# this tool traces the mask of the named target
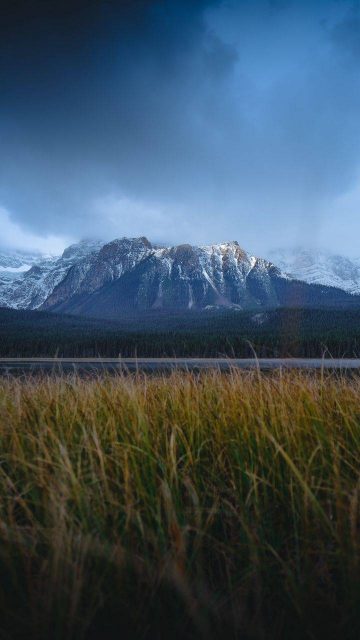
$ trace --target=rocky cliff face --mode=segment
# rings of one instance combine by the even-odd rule
[[[172,247],[160,247],[153,245],[144,237],[131,239],[121,238],[105,244],[100,242],[83,242],[66,249],[61,257],[42,259],[25,272],[17,275],[10,283],[0,284],[0,303],[4,306],[29,309],[43,308],[55,311],[104,317],[115,317],[129,310],[141,311],[150,309],[181,310],[233,307],[241,309],[283,306],[320,305],[334,306],[353,304],[353,297],[336,289],[314,286],[292,280],[282,273],[272,262],[251,256],[244,251],[236,241],[208,246],[179,245]]]
[[[235,306],[242,308],[276,302],[271,285],[271,274],[281,275],[275,267],[264,260],[251,257],[235,242],[202,247],[183,245],[165,248],[153,247],[146,238],[116,240],[104,246],[86,262],[80,261],[70,269],[66,276],[55,288],[44,304],[43,308],[82,313],[97,313],[96,307],[118,313],[125,309],[147,309],[151,308],[176,309],[201,309],[213,306]]]

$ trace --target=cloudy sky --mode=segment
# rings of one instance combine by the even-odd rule
[[[66,0],[10,0],[2,4],[0,32],[0,245],[59,251],[66,243],[85,237],[148,236],[152,241],[205,243],[236,239],[248,250],[262,255],[272,247],[300,244],[318,246],[360,257],[360,3],[349,0]]]

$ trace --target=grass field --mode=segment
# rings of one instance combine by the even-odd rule
[[[166,377],[126,376],[82,379],[74,377],[54,378],[0,379],[0,638],[79,639],[137,638],[156,639],[178,638],[305,639],[359,638],[360,628],[360,378],[297,372],[265,374],[235,371],[231,374],[207,373],[200,376],[178,372]]]

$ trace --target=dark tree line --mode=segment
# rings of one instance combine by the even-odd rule
[[[0,309],[0,355],[24,357],[37,356],[92,357],[142,356],[147,357],[178,356],[215,357],[219,356],[238,357],[252,357],[255,351],[258,357],[319,357],[326,353],[336,357],[353,357],[360,354],[360,310],[279,309],[262,312],[225,312],[174,314],[153,313],[127,317],[111,322],[37,312],[19,311]]]

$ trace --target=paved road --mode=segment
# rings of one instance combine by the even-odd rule
[[[199,358],[127,358],[123,359],[99,358],[6,358],[0,358],[0,374],[43,371],[50,372],[69,371],[73,370],[81,372],[102,371],[134,371],[138,370],[145,371],[168,371],[174,369],[196,370],[205,369],[213,369],[228,370],[233,367],[241,369],[250,369],[258,367],[262,370],[266,370],[282,368],[311,369],[360,369],[360,359],[309,359],[303,358],[283,359],[268,358],[254,359]]]

